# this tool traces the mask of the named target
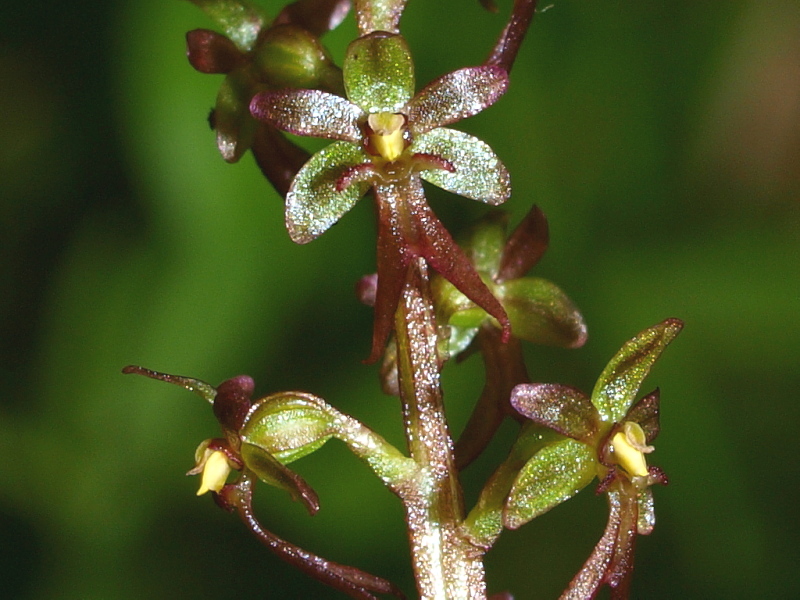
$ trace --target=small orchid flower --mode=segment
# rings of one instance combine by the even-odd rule
[[[341,74],[318,40],[318,36],[338,25],[351,7],[348,0],[299,0],[287,6],[270,25],[260,8],[244,0],[192,0],[224,30],[224,35],[208,29],[196,29],[187,34],[187,55],[190,63],[198,72],[225,75],[209,120],[216,133],[219,151],[226,162],[235,163],[250,149],[263,173],[280,193],[285,194],[293,176],[308,158],[308,154],[272,127],[253,119],[249,111],[250,99],[261,90],[288,87],[318,88],[336,91],[341,90]]]
[[[511,233],[507,233],[507,215],[499,210],[489,212],[469,233],[461,246],[489,289],[507,311],[514,335],[508,343],[502,343],[496,322],[442,277],[434,277],[431,287],[437,309],[438,322],[450,326],[446,354],[450,360],[471,348],[480,348],[486,372],[484,389],[455,447],[458,469],[464,468],[477,457],[491,440],[504,418],[508,416],[520,421],[525,420],[509,403],[511,392],[516,385],[529,382],[520,341],[569,348],[578,348],[585,343],[587,336],[586,324],[577,307],[561,289],[546,279],[526,275],[538,262],[550,243],[547,219],[539,208],[534,206]]]
[[[201,484],[197,496],[210,492],[216,503],[228,512],[236,512],[253,534],[278,557],[320,581],[355,598],[375,599],[377,594],[388,594],[404,599],[402,591],[391,582],[356,568],[324,559],[281,538],[264,528],[253,513],[252,500],[255,479],[290,492],[293,498],[302,502],[312,516],[319,510],[319,500],[313,489],[297,474],[285,465],[318,450],[347,419],[319,398],[302,392],[283,392],[253,401],[254,381],[248,376],[242,375],[226,380],[216,387],[197,379],[161,373],[137,366],[127,366],[122,373],[140,375],[178,385],[195,393],[211,404],[224,436],[203,441],[195,451],[195,467],[186,475],[201,475]],[[357,435],[358,442],[363,444],[364,435]],[[236,473],[232,481],[228,481],[232,473]]]
[[[503,203],[510,195],[509,173],[488,145],[469,134],[443,127],[475,114],[493,104],[507,90],[508,72],[497,64],[466,68],[442,76],[414,96],[414,70],[407,44],[400,35],[377,30],[352,42],[348,49],[342,70],[348,99],[318,90],[289,90],[261,92],[251,102],[251,113],[258,119],[292,134],[329,138],[336,141],[313,156],[299,171],[286,197],[286,224],[291,239],[300,244],[317,238],[354,206],[371,188],[374,193],[378,217],[377,265],[378,281],[375,303],[375,325],[370,360],[376,360],[386,343],[409,263],[420,256],[476,304],[500,322],[506,341],[511,331],[506,311],[490,292],[465,255],[429,207],[422,188],[421,179],[454,193],[493,205]]]
[[[649,535],[655,523],[651,486],[656,483],[667,484],[666,476],[660,468],[647,465],[646,455],[653,451],[651,444],[659,432],[659,394],[657,390],[634,403],[640,385],[663,350],[682,329],[682,321],[669,319],[642,332],[624,345],[603,371],[590,398],[575,388],[553,384],[525,384],[517,386],[512,393],[511,404],[521,415],[531,420],[528,437],[547,440],[523,467],[512,484],[503,511],[503,521],[506,527],[515,529],[571,497],[596,477],[601,481],[596,492],[608,494],[610,511],[607,527],[599,543],[562,597],[566,599],[593,598],[603,585],[611,586],[613,599],[625,597],[633,567],[633,552],[636,535]],[[550,429],[549,437],[541,434]]]

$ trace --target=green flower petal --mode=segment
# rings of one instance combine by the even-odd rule
[[[611,423],[618,423],[625,417],[637,393],[642,382],[667,345],[676,337],[683,327],[683,323],[677,319],[668,319],[663,322],[642,332],[624,344],[620,351],[610,361],[598,379],[591,398],[593,403],[600,413],[602,420]]]
[[[549,445],[537,453],[523,467],[515,481],[509,494],[504,511],[504,523],[507,528],[515,529],[572,497],[590,482],[594,478],[596,462],[591,449],[583,443],[567,438]]]
[[[417,137],[411,147],[412,152],[438,156],[450,162],[455,168],[454,172],[438,169],[422,171],[419,175],[427,181],[450,192],[493,205],[501,204],[510,197],[511,190],[509,173],[491,148],[484,142],[466,133],[446,128],[438,128]]]
[[[298,173],[286,197],[286,225],[291,239],[297,243],[308,243],[320,235],[341,218],[366,192],[370,186],[369,182],[356,182],[340,192],[336,187],[337,182],[348,168],[367,162],[368,158],[358,146],[348,142],[335,142],[313,156]]]
[[[395,113],[400,111],[411,98],[414,91],[414,71],[409,49],[403,37],[397,35],[379,31],[353,41],[348,48],[343,67],[343,75],[348,98],[368,113],[385,112]]]
[[[556,285],[544,279],[531,277],[524,277],[500,284],[496,292],[509,316],[514,334],[521,339],[534,343],[570,348],[582,347],[587,337],[587,328],[583,317],[571,299]]]

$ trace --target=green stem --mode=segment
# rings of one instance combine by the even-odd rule
[[[420,598],[433,600],[480,599],[486,597],[483,552],[460,533],[464,514],[462,494],[454,459],[453,444],[446,421],[440,384],[440,362],[437,355],[437,332],[426,262],[420,258],[411,264],[396,315],[395,332],[397,345],[399,380],[407,441],[412,458],[419,466],[419,479],[414,491],[403,495],[412,553],[413,566]]]

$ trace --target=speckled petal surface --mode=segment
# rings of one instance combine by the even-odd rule
[[[336,186],[338,180],[347,169],[363,163],[369,160],[359,147],[347,142],[335,142],[317,153],[306,163],[297,175],[286,197],[286,226],[292,240],[298,243],[307,243],[319,236],[344,215],[366,192],[370,185],[368,182],[357,182],[341,191],[337,191]]]
[[[292,90],[290,91],[262,92],[254,97],[250,105],[250,111],[255,118],[269,123],[279,129],[296,135],[317,137],[354,142],[361,140],[361,132],[358,126],[358,119],[364,114],[358,107],[340,96],[317,90]]]
[[[455,173],[439,169],[422,171],[420,175],[423,179],[448,191],[493,205],[500,204],[509,198],[511,191],[509,173],[493,151],[487,144],[471,135],[459,131],[446,128],[438,128],[417,137],[411,147],[411,152],[437,155],[451,162],[455,168]]]
[[[348,48],[343,66],[343,75],[348,98],[368,113],[387,112],[399,112],[413,96],[415,83],[413,65],[408,47],[404,39],[400,36],[381,31],[354,40]]]
[[[419,134],[441,126],[453,123],[478,113],[494,103],[506,91],[508,84],[508,75],[502,68],[495,66],[484,66],[461,69],[447,74],[429,84],[408,103],[407,112],[412,133]]]

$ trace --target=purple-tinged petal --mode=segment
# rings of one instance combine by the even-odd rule
[[[226,36],[242,51],[248,51],[252,49],[260,32],[267,22],[266,16],[259,7],[241,0],[189,0],[202,10],[224,30]]]
[[[625,421],[632,421],[640,425],[645,435],[646,444],[650,444],[656,438],[660,430],[660,391],[657,389],[633,405],[625,417]]]
[[[549,233],[547,221],[542,211],[535,204],[508,238],[503,250],[496,279],[501,282],[522,277],[538,262],[548,247],[549,241]]]
[[[506,71],[510,72],[520,47],[529,27],[536,9],[536,0],[515,0],[512,14],[495,47],[484,64],[491,65],[497,65]]]
[[[276,18],[272,25],[289,24],[298,25],[313,34],[319,36],[337,27],[343,20],[350,9],[351,0],[297,0],[283,9]]]
[[[415,257],[423,257],[433,269],[459,289],[465,295],[498,321],[503,329],[502,340],[508,341],[511,331],[507,315],[501,304],[490,292],[460,247],[455,243],[447,230],[433,213],[427,204],[419,177],[413,174],[405,180],[392,184],[376,186],[375,193],[378,206],[378,285],[375,308],[375,321],[372,350],[367,362],[374,362],[380,356],[392,327],[392,322],[403,285],[409,262]]]
[[[355,13],[357,21],[358,29],[361,35],[365,35],[375,31],[386,31],[392,33],[399,33],[398,24],[407,0],[355,0]]]
[[[335,142],[315,154],[298,173],[286,198],[286,225],[291,239],[297,243],[307,243],[319,236],[351,209],[366,192],[370,184],[366,182],[358,182],[343,190],[337,190],[337,183],[348,168],[367,162],[367,157],[359,147],[347,142]]]
[[[587,560],[561,596],[559,600],[583,600],[595,597],[602,586],[613,581],[616,585],[612,587],[612,598],[621,598],[620,593],[626,591],[630,573],[633,567],[633,547],[634,543],[636,522],[636,498],[618,490],[612,490],[608,492],[609,508],[609,517],[604,533]]]
[[[439,169],[423,171],[419,175],[427,181],[450,192],[493,205],[501,204],[510,197],[511,190],[509,173],[491,148],[484,142],[468,134],[448,128],[438,128],[417,136],[411,147],[411,152],[437,155],[450,162],[455,168],[455,172],[450,172]]]
[[[506,91],[508,84],[508,75],[502,68],[494,66],[482,66],[465,68],[446,74],[428,85],[409,101],[406,109],[412,134],[417,135],[461,120],[478,113],[495,103]]]
[[[398,113],[414,95],[414,68],[406,41],[400,36],[387,33],[383,31],[377,31],[369,35],[354,40],[348,47],[343,66],[343,75],[348,98],[368,113],[388,112]]]
[[[211,74],[227,74],[246,62],[246,58],[243,54],[230,39],[216,32],[205,29],[196,29],[186,33],[187,49],[187,57],[193,68],[202,73]]]
[[[606,584],[610,587],[612,600],[624,600],[629,598],[629,589],[634,566],[634,553],[637,534],[638,512],[638,496],[630,488],[630,483],[624,486],[621,495],[621,520],[615,543],[613,555],[604,579]],[[609,492],[609,502],[611,496],[612,492]]]
[[[360,600],[376,600],[374,593],[383,594],[391,594],[399,598],[404,598],[403,593],[394,585],[387,581],[360,570],[333,562],[325,559],[286,541],[264,528],[254,515],[252,504],[253,474],[246,470],[237,483],[225,486],[220,493],[215,495],[215,499],[220,506],[229,511],[236,510],[241,519],[258,540],[282,560],[321,582],[343,592],[353,598]]]
[[[683,323],[677,319],[669,319],[643,331],[626,343],[611,360],[600,375],[592,394],[592,402],[597,408],[603,420],[612,423],[618,423],[623,420],[631,405],[642,382],[649,372],[655,362],[669,343],[676,337],[683,327]]]
[[[498,321],[503,331],[501,338],[504,344],[510,337],[511,327],[505,310],[480,277],[464,251],[456,244],[449,232],[430,209],[425,198],[420,181],[417,177],[411,177],[409,181],[404,199],[411,212],[411,216],[417,229],[416,250],[419,255],[424,257],[433,269],[449,281],[468,298]]]
[[[568,386],[556,384],[522,384],[513,389],[510,400],[512,407],[525,417],[541,425],[548,427],[565,436],[590,444],[598,428],[597,412],[588,397],[579,390]]]
[[[339,96],[318,90],[283,90],[262,92],[256,95],[250,103],[250,110],[254,118],[268,123],[284,131],[301,136],[311,136],[357,143],[362,136],[357,120],[364,114],[357,106]]]
[[[378,218],[378,228],[376,253],[377,271],[377,286],[374,305],[373,334],[371,352],[365,363],[375,363],[383,352],[392,329],[395,315],[405,281],[409,263],[415,255],[408,245],[407,238],[414,236],[410,229],[410,220],[401,214],[402,200],[393,186],[376,186],[374,191]]]

